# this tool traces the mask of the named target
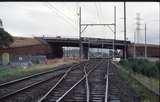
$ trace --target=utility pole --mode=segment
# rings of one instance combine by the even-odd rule
[[[147,44],[146,39],[146,28],[147,30],[146,25],[145,23],[145,58],[147,58],[147,45],[146,42]]]
[[[103,40],[102,42],[102,46],[101,51],[102,57],[103,59]]]
[[[124,46],[125,44],[124,55],[126,61],[127,54],[126,41],[126,2],[124,2],[124,42],[125,40]]]
[[[115,55],[115,46],[116,34],[116,6],[114,6],[114,25],[115,23],[114,28],[114,32],[113,45],[113,59],[115,57],[114,53]]]
[[[159,3],[159,46],[160,44],[160,1]],[[160,49],[160,46],[159,47]],[[160,55],[160,54],[159,53],[159,55]],[[159,60],[160,62],[160,59]]]
[[[114,25],[115,23],[114,30],[114,38],[116,41],[116,6],[114,6]]]
[[[82,43],[81,39],[82,41],[81,36],[81,6],[79,9],[79,35],[80,47],[79,58],[80,56],[80,62],[82,59]]]

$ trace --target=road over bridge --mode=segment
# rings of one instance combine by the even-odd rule
[[[59,55],[63,56],[63,51],[62,47],[78,47],[80,46],[80,42],[79,38],[71,38],[53,37],[38,37],[40,40],[45,42],[49,44],[54,51],[52,52],[56,55],[54,56]],[[89,48],[98,48],[113,49],[113,39],[109,39],[95,38],[83,37],[81,38],[82,48],[82,57],[84,58],[88,58],[88,54]],[[115,50],[120,49],[122,52],[124,58],[124,51],[125,45],[126,43],[127,53],[127,57],[134,57],[134,43],[129,42],[131,41],[118,40],[114,40],[114,46]],[[159,45],[150,44],[146,44],[147,48],[147,57],[158,58],[160,57],[160,54],[157,52],[160,52],[160,48]],[[135,44],[135,54],[137,58],[140,57],[145,57],[145,44]]]
[[[111,48],[113,48],[113,39],[109,39],[93,38],[84,37],[83,36],[82,41],[83,46],[88,47],[89,44],[90,48],[102,48],[102,44],[103,44],[103,48],[113,49]],[[43,39],[49,43],[49,44],[59,46],[66,46],[75,47],[79,47],[79,42],[81,41],[77,38],[66,38],[50,37],[44,37],[41,39]],[[115,44],[115,49],[123,49],[124,47],[124,43],[128,44],[126,45],[130,44],[130,41],[119,40],[115,40],[114,43],[115,41],[114,46]]]
[[[113,39],[108,39],[94,38],[82,37],[81,42],[82,40],[82,48],[83,52],[82,54],[83,58],[87,58],[88,56],[88,49],[91,48],[103,48],[101,47],[108,49],[113,49]],[[62,47],[79,47],[80,45],[80,40],[77,38],[69,38],[53,37],[43,37],[40,39],[42,39],[48,43],[56,49],[58,50],[59,49]],[[120,49],[124,51],[124,46],[126,43],[127,47],[130,43],[130,41],[118,40],[114,40],[114,46],[115,50]]]

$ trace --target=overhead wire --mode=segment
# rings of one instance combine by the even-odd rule
[[[104,19],[102,11],[101,3],[97,3],[99,4],[100,12],[100,14],[103,22]],[[101,23],[102,23],[102,22],[101,21]]]
[[[69,20],[70,20],[72,23],[73,19],[65,15],[65,14],[55,7],[56,6],[50,3],[47,3],[52,7],[53,7],[56,11],[60,13],[64,16]]]
[[[54,8],[58,13],[62,13],[60,14],[62,15],[72,22],[74,20],[70,18],[63,13],[54,6],[53,4],[49,3],[47,4],[52,8]]]
[[[0,6],[6,7],[9,8],[15,8],[13,6],[9,6],[4,4],[0,4]],[[58,14],[56,13],[58,15],[62,18],[68,23],[72,25],[74,27],[75,27],[72,23],[67,20]],[[16,5],[16,8],[20,8],[26,10],[32,10],[30,9],[25,8],[21,7],[17,7]],[[52,7],[48,5],[43,5],[50,9],[52,9]],[[53,13],[53,10],[52,11]],[[55,12],[54,13],[55,15]]]
[[[98,4],[100,12],[101,20],[102,18],[101,23],[104,23],[104,16],[103,15],[101,2],[98,3]],[[100,30],[103,32],[104,32],[104,26],[103,29]],[[105,36],[102,37],[105,38]]]
[[[100,17],[98,9],[96,2],[95,3],[96,10],[97,12],[97,16],[99,23],[101,22],[100,19]]]
[[[73,7],[76,9],[70,9],[70,12],[76,17],[77,17],[76,8],[77,7]]]
[[[60,15],[54,11],[53,11],[52,7],[51,9],[48,5],[44,5],[52,11],[52,15],[54,12],[54,16],[56,13],[57,17],[58,15],[60,19],[61,17],[62,21],[63,21],[67,24],[70,24],[71,26],[67,26],[71,28],[75,27],[73,25],[65,19]],[[72,25],[74,27],[72,27],[71,27]]]
[[[68,22],[72,22],[69,24],[73,25],[74,28],[77,29],[75,26],[76,26],[76,23],[74,26],[74,22],[72,21],[76,21],[74,18],[74,20],[71,18],[67,16],[62,12],[58,9],[52,4],[48,2],[48,4],[52,7],[58,12],[62,15],[64,16],[63,18],[65,19],[66,16],[66,20],[68,20]],[[74,15],[74,14],[73,13],[73,15]],[[75,14],[75,16],[76,16],[76,15]]]
[[[23,7],[17,6],[12,6],[14,5],[10,6],[12,5],[0,4],[0,6],[6,7],[9,8],[14,8],[26,10],[31,10],[26,8]]]
[[[87,20],[87,18],[85,16],[81,16],[81,24],[83,22],[83,24],[85,24]],[[82,26],[82,36],[85,35],[87,30],[84,30],[85,29],[85,26],[84,27]],[[86,10],[86,8],[84,3],[81,3],[81,5],[78,6],[81,6],[81,11],[85,9]],[[81,12],[81,15],[82,15],[82,12]],[[84,8],[82,9],[82,8]],[[84,18],[83,18],[84,17]],[[84,30],[84,31],[83,30]]]
[[[43,3],[45,7],[49,8],[53,13],[60,17],[62,17],[60,18],[64,20],[62,21],[64,21],[68,24],[72,25],[72,27],[76,27],[74,25],[61,15],[57,12],[53,11],[53,7],[48,5],[48,3],[46,6],[46,3]]]

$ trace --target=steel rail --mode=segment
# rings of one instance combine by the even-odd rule
[[[74,67],[69,68],[65,73],[60,79],[48,92],[41,98],[39,98],[41,99],[37,101],[40,102],[41,102],[46,99],[47,96],[60,84],[63,80],[64,79],[65,79],[68,74],[72,69],[72,68],[76,67],[76,66],[72,66]],[[77,66],[79,66],[83,63],[79,63]]]
[[[88,75],[86,71],[86,67],[84,65],[84,70],[86,83],[86,90],[87,100],[85,101],[89,102],[90,96],[89,87],[89,83],[87,75],[88,77]]]
[[[68,66],[64,68],[59,68],[47,71],[39,73],[34,74],[21,78],[17,79],[4,83],[0,84],[0,87],[12,84],[14,84],[14,83],[26,80],[30,78],[36,77],[41,75],[46,74],[60,70],[65,69],[66,69],[70,66]]]
[[[109,58],[108,61],[107,68],[106,79],[106,83],[105,96],[105,102],[109,101],[108,100],[108,78],[109,74],[108,76],[109,72]]]
[[[74,88],[81,82],[85,79],[86,76],[85,75],[79,80],[68,90],[59,98],[55,101],[57,102],[60,102],[70,91]],[[98,64],[93,68],[90,70],[89,71],[87,74],[87,76],[93,71],[97,68],[97,66],[101,64],[100,62],[99,64]]]
[[[64,71],[63,73],[61,73],[58,75],[48,78],[45,80],[40,81],[36,83],[31,84],[28,86],[27,86],[15,91],[5,95],[1,97],[0,96],[0,100],[1,100],[8,97],[16,94],[23,91],[32,87],[40,84],[49,80],[50,79],[55,78],[53,77],[57,77],[65,73]],[[70,67],[73,67],[79,65],[77,64],[74,65]],[[4,83],[3,87],[5,85]],[[53,72],[55,71],[50,71]],[[48,70],[47,72],[49,72]],[[44,73],[46,73],[45,71]],[[7,83],[6,85],[8,85]],[[39,75],[39,74],[38,73],[38,75]],[[27,79],[28,79],[28,78],[27,77]]]
[[[0,96],[0,100],[2,100],[6,98],[16,94],[30,88],[45,82],[49,80],[59,76],[65,73],[62,73],[60,74],[59,75],[48,78],[45,80],[39,81],[41,82],[34,83],[28,86],[24,87],[20,89],[10,93],[1,97]]]

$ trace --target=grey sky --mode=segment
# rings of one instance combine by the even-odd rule
[[[5,30],[6,30],[13,35],[18,36],[40,36],[44,35],[49,36],[55,36],[74,37],[78,37],[78,18],[77,14],[78,10],[78,7],[81,6],[82,10],[82,23],[113,23],[114,18],[114,6],[116,6],[117,10],[117,39],[123,39],[123,6],[123,2],[49,2],[49,4],[46,2],[0,2],[0,18],[2,19],[4,26]],[[135,30],[136,26],[136,22],[135,17],[136,19],[136,13],[140,13],[142,18],[141,23],[143,24],[147,23],[147,42],[150,43],[158,44],[159,42],[159,3],[157,2],[128,2],[126,3],[127,15],[127,38],[132,41],[133,41],[133,33]],[[113,38],[113,33],[106,27],[101,26],[103,27],[88,27],[86,31],[83,34],[83,36],[97,37],[102,38]],[[144,43],[144,30],[142,30],[141,33],[140,38],[141,36],[141,42]],[[144,25],[141,25],[141,28],[144,29]]]

